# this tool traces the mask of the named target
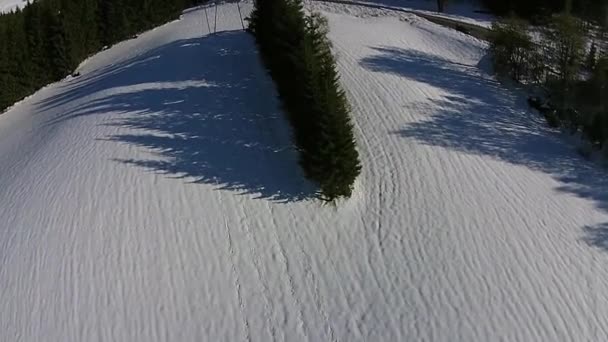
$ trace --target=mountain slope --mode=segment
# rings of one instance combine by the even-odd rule
[[[0,303],[0,341],[275,341],[482,341],[505,340],[537,341],[606,340],[608,336],[608,251],[604,244],[608,186],[603,171],[586,162],[526,108],[524,103],[483,70],[483,42],[410,16],[337,5],[325,6],[344,86],[351,102],[364,168],[353,199],[332,208],[308,199],[314,189],[302,176],[273,84],[259,62],[252,37],[241,31],[235,4],[218,6],[218,34],[209,35],[203,9],[189,10],[182,19],[120,44],[89,59],[79,69],[82,76],[51,85],[0,116]],[[207,10],[213,26],[214,9]]]

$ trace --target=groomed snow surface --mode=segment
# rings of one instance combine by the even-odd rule
[[[325,6],[345,90],[353,106],[353,118],[364,168],[353,198],[334,207],[309,199],[313,188],[302,176],[272,81],[261,66],[252,37],[241,30],[235,4],[218,6],[218,34],[208,35],[204,9],[189,10],[183,18],[106,50],[83,63],[80,76],[47,87],[0,116],[0,341],[608,341],[608,185],[605,171],[583,159],[555,132],[548,129],[537,114],[527,111],[523,97],[501,86],[486,70],[483,42],[410,15],[383,13],[357,7]]]

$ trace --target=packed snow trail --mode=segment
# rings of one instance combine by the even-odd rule
[[[343,83],[351,103],[364,167],[353,198],[332,208],[309,199],[313,188],[302,176],[273,84],[260,64],[252,38],[242,31],[234,3],[218,7],[218,34],[208,35],[202,9],[188,11],[182,18],[89,58],[80,68],[82,76],[48,86],[0,116],[0,311],[0,341],[12,341],[588,341],[608,340],[608,251],[606,240],[608,189],[603,171],[582,159],[510,92],[497,83],[482,67],[483,42],[417,18],[357,8],[326,7]]]

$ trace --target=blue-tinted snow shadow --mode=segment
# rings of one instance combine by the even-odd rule
[[[113,135],[104,140],[143,147],[157,155],[150,159],[115,159],[118,162],[159,173],[191,183],[213,184],[217,189],[233,191],[280,202],[303,200],[315,196],[316,188],[304,178],[297,162],[297,153],[292,145],[290,129],[280,110],[272,82],[261,67],[252,37],[245,32],[235,31],[200,38],[177,41],[153,50],[130,60],[82,77],[78,82],[63,93],[40,104],[43,109],[68,103],[74,99],[94,95],[91,100],[53,119],[48,124],[53,125],[63,121],[90,115],[103,115],[111,112],[124,114],[113,115],[106,125],[122,128],[125,133]]]
[[[454,63],[441,57],[411,50],[389,47],[375,47],[375,54],[361,59],[361,65],[372,71],[391,74],[427,84],[445,91],[448,95],[436,100],[422,99],[416,106],[428,105],[433,114],[426,120],[412,123],[394,133],[404,138],[413,139],[424,144],[442,147],[468,153],[488,156],[550,174],[562,184],[555,190],[574,194],[592,201],[603,210],[608,211],[608,172],[600,166],[581,157],[572,146],[563,140],[559,133],[549,128],[541,116],[527,108],[525,96],[502,86],[490,75],[486,65],[474,65],[470,66]],[[608,228],[605,224],[597,227],[585,227],[586,236],[585,240],[596,246],[608,249],[606,242]]]
[[[606,223],[595,226],[589,226],[584,228],[586,235],[584,240],[591,245],[608,251],[608,222]]]

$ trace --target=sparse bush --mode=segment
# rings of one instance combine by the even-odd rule
[[[585,32],[583,24],[581,20],[570,15],[565,14],[561,14],[553,17],[548,26],[543,32],[544,44],[546,51],[545,55],[547,63],[554,67],[558,79],[563,85],[570,84],[577,79],[583,63],[585,49]]]
[[[608,57],[598,57],[598,48],[594,43],[586,54],[586,29],[582,20],[571,15],[566,12],[549,17],[543,30],[539,42],[533,42],[527,33],[526,23],[513,17],[493,24],[490,45],[490,49],[493,54],[495,67],[497,72],[535,86],[536,90],[543,89],[548,92],[548,98],[534,97],[529,98],[529,104],[540,112],[545,118],[549,126],[569,129],[572,134],[582,130],[592,146],[601,148],[608,140]],[[592,76],[587,80],[581,72],[585,69],[592,72]]]
[[[554,71],[553,76],[548,84],[554,98],[556,99],[555,104],[560,111],[564,111],[573,104],[574,85],[579,81],[579,74],[583,67],[585,42],[585,31],[581,20],[567,14],[561,14],[553,17],[548,26],[543,32],[543,45],[545,48],[545,56],[546,64],[551,66]]]
[[[525,22],[516,18],[512,17],[508,19],[493,23],[490,38],[490,51],[492,52],[495,69],[498,73],[509,76],[519,82],[528,76],[529,63],[532,59],[534,50],[534,46],[527,32],[527,26]]]
[[[317,13],[305,17],[300,0],[257,0],[250,21],[249,30],[254,34],[264,62],[275,82],[285,110],[293,128],[294,136],[300,155],[300,163],[307,177],[319,184],[321,198],[328,201],[341,197],[351,197],[353,184],[361,169],[349,115],[349,107],[344,93],[340,88],[335,60],[332,54],[330,42],[327,38],[327,21]]]
[[[526,70],[527,81],[532,84],[540,84],[545,81],[547,73],[547,68],[545,60],[545,57],[540,49],[535,47],[531,49],[528,57],[525,70]]]

